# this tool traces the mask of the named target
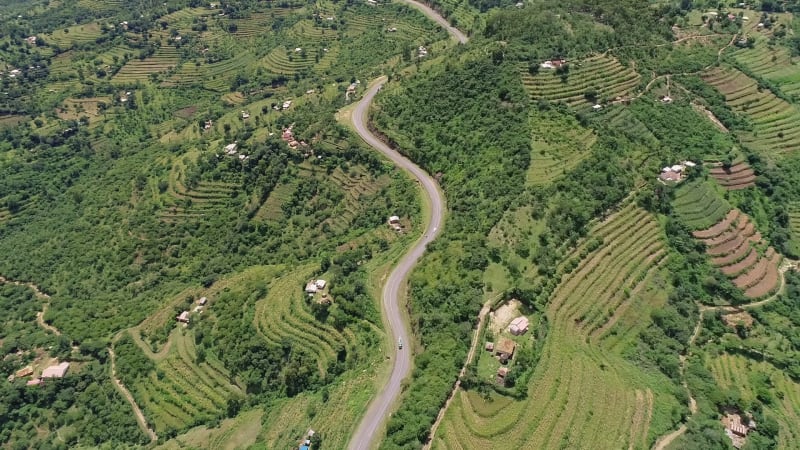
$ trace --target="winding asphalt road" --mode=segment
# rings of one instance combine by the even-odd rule
[[[437,12],[425,4],[414,0],[398,0],[421,11],[426,16],[440,25],[454,38],[461,44],[466,44],[469,38],[462,32],[453,26],[443,17]]]
[[[410,342],[401,311],[403,286],[409,274],[418,260],[423,256],[427,244],[434,240],[441,230],[445,208],[445,201],[436,181],[421,168],[391,148],[369,131],[367,124],[369,107],[375,95],[387,80],[384,76],[370,88],[356,106],[352,114],[352,122],[357,132],[368,144],[388,158],[398,167],[408,172],[419,182],[427,197],[426,203],[430,210],[430,218],[423,236],[402,258],[386,280],[382,294],[382,308],[392,336],[394,353],[392,371],[388,382],[370,404],[350,442],[349,450],[368,450],[377,438],[392,406],[401,393],[401,382],[408,374],[411,367]],[[397,343],[401,338],[405,345],[402,350],[398,349]]]
[[[349,446],[349,450],[368,450],[375,444],[391,409],[401,393],[403,381],[411,370],[411,356],[410,343],[401,308],[404,304],[402,296],[404,284],[417,261],[423,256],[426,247],[441,231],[445,209],[445,199],[436,181],[420,167],[388,146],[371,132],[368,127],[368,110],[375,96],[387,80],[383,76],[371,86],[352,112],[351,120],[356,131],[365,142],[392,161],[396,166],[406,171],[416,179],[424,191],[427,198],[424,206],[429,209],[429,220],[423,236],[402,258],[386,280],[382,294],[382,309],[392,337],[392,346],[394,350],[393,365],[389,380],[369,405],[367,410],[352,437]],[[452,26],[440,15],[430,7],[414,0],[399,0],[418,9],[425,15],[439,24],[455,39],[462,45],[469,40],[461,31]],[[397,346],[399,339],[405,343],[404,349],[400,350]]]

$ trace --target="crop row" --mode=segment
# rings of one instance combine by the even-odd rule
[[[718,223],[708,229],[695,232],[694,236],[705,243],[707,255],[712,256],[712,265],[719,268],[749,298],[759,298],[773,292],[779,285],[779,268],[781,257],[770,247],[762,255],[759,249],[766,246],[754,225],[746,214],[739,212],[731,212]]]
[[[728,190],[739,190],[754,186],[756,177],[752,168],[745,162],[739,162],[728,168],[724,168],[721,164],[714,166],[710,169],[710,175],[721,185]]]
[[[553,70],[542,70],[536,75],[529,74],[526,68],[521,68],[523,84],[533,99],[545,99],[551,101],[562,101],[573,106],[585,102],[587,93],[593,93],[598,97],[616,98],[627,94],[638,86],[641,77],[633,70],[623,66],[616,60],[608,57],[595,57],[575,63],[569,63],[569,72],[564,79]]]
[[[271,343],[279,344],[285,339],[316,357],[321,374],[325,374],[329,362],[336,360],[342,350],[350,354],[350,341],[338,331],[331,327],[316,320],[306,308],[303,290],[304,282],[310,277],[313,270],[307,266],[275,281],[272,285],[267,296],[256,304],[255,325],[260,334]]]
[[[538,364],[530,381],[527,399],[488,411],[476,402],[482,401],[478,396],[463,392],[459,394],[448,412],[435,445],[440,448],[498,448],[511,441],[520,448],[622,448],[639,445],[646,440],[653,404],[637,383],[629,365],[620,356],[604,354],[586,338],[590,323],[601,323],[619,300],[622,292],[639,284],[647,272],[659,262],[659,250],[663,245],[660,228],[655,220],[640,209],[628,206],[610,220],[597,225],[591,234],[604,237],[601,247],[589,253],[574,271],[558,287],[549,304],[547,314],[552,324]]]
[[[754,148],[770,154],[778,155],[800,149],[800,130],[795,125],[800,119],[800,112],[796,107],[777,97],[769,90],[760,88],[756,82],[737,70],[730,68],[716,68],[705,73],[704,79],[719,90],[726,98],[727,103],[736,111],[746,115],[752,122],[755,130],[742,135],[743,141],[749,144]]]

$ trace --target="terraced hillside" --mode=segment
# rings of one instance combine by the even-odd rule
[[[152,56],[143,59],[133,58],[121,68],[113,78],[112,81],[116,83],[134,83],[138,81],[146,81],[151,74],[162,73],[172,69],[176,68],[180,60],[180,55],[178,49],[173,46],[160,46]]]
[[[233,57],[225,60],[213,63],[197,62],[188,61],[180,66],[176,73],[164,81],[163,86],[196,85],[200,85],[208,89],[220,92],[225,92],[229,90],[231,84],[231,80],[236,76],[237,72],[255,61],[255,57],[249,51],[238,51]]]
[[[745,162],[737,162],[726,168],[720,163],[712,165],[709,171],[710,175],[722,186],[728,190],[736,190],[745,189],[749,187],[755,186],[756,177],[752,168]]]
[[[170,430],[181,430],[198,422],[212,419],[225,410],[228,398],[232,396],[241,394],[241,389],[232,382],[232,377],[216,358],[207,357],[203,363],[198,363],[194,340],[194,333],[181,330],[178,334],[174,334],[166,356],[156,364],[156,371],[135,384],[134,389],[137,400],[148,418],[154,425],[156,432],[160,434]]]
[[[163,210],[159,212],[159,219],[170,224],[178,221],[195,219],[213,213],[217,210],[226,206],[234,190],[239,185],[231,182],[223,182],[201,181],[194,187],[190,189],[184,185],[184,169],[180,162],[176,162],[170,174],[169,185]]]
[[[596,140],[596,135],[589,129],[582,127],[573,117],[546,117],[536,114],[532,114],[531,121],[535,123],[531,146],[532,150],[531,161],[528,171],[527,178],[528,182],[534,184],[547,183],[573,168],[588,155],[592,146]]]
[[[703,180],[698,180],[682,184],[676,191],[673,206],[680,219],[692,230],[700,230],[710,227],[724,218],[727,213],[731,210],[731,206],[716,192],[713,186]]]
[[[778,85],[783,92],[792,97],[800,96],[800,73],[797,69],[797,58],[792,56],[789,50],[783,46],[775,46],[767,45],[767,39],[758,39],[752,49],[738,49],[734,55],[737,61],[745,65],[757,75]]]
[[[777,156],[800,149],[800,129],[796,125],[800,120],[800,111],[795,106],[776,96],[767,89],[760,89],[757,82],[736,69],[725,67],[718,67],[705,72],[703,76],[704,80],[716,88],[725,96],[727,104],[735,111],[744,114],[753,124],[754,128],[752,132],[741,133],[740,138],[751,147],[768,155]]]
[[[722,389],[738,392],[744,402],[752,402],[763,398],[766,393],[775,396],[774,400],[765,407],[765,414],[776,419],[779,425],[778,448],[785,449],[800,449],[800,430],[797,426],[800,421],[800,385],[769,363],[757,361],[740,356],[724,353],[718,356],[708,356],[706,362],[713,375],[715,380]],[[766,388],[767,392],[762,391]]]
[[[569,72],[565,82],[555,70],[541,69],[537,75],[530,75],[527,67],[521,67],[522,80],[527,90],[533,100],[543,99],[554,102],[564,102],[571,106],[588,105],[589,102],[584,95],[590,92],[595,93],[599,99],[614,99],[618,97],[624,97],[634,90],[639,84],[640,76],[636,71],[621,64],[614,58],[603,56],[598,56],[582,60],[569,62]]]
[[[354,334],[348,329],[341,332],[329,325],[320,322],[312,315],[307,297],[302,288],[310,278],[317,266],[304,266],[274,281],[266,297],[256,303],[254,324],[259,334],[269,342],[279,346],[289,341],[295,349],[301,349],[316,358],[320,376],[324,377],[331,365],[339,361],[355,358],[357,349]]]
[[[493,394],[488,401],[476,391],[458,391],[432,444],[436,449],[473,449],[504,448],[511,442],[515,448],[591,448],[596,449],[649,448],[657,435],[671,427],[670,409],[680,407],[670,392],[669,382],[661,375],[641,370],[618,354],[602,346],[603,332],[628,310],[624,307],[647,285],[666,255],[661,228],[653,217],[639,208],[630,205],[592,230],[589,237],[603,238],[600,247],[592,251],[580,247],[575,254],[587,254],[575,270],[562,278],[547,307],[548,333],[537,365],[527,387],[527,398],[519,401]]]
[[[748,216],[736,209],[732,209],[720,222],[707,229],[693,232],[694,237],[704,242],[707,247],[706,252],[711,258],[712,265],[720,269],[749,298],[760,298],[772,293],[779,287],[779,268],[781,261],[781,256],[765,243]]]
[[[67,49],[73,46],[73,44],[83,44],[95,41],[101,34],[101,28],[99,23],[85,23],[87,24],[76,25],[71,27],[53,31],[52,33],[44,34],[44,39],[48,42],[54,43],[63,49]]]

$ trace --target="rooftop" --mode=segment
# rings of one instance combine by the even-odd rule
[[[70,365],[71,364],[67,362],[63,362],[57,365],[51,366],[43,370],[41,378],[62,378],[66,373]]]

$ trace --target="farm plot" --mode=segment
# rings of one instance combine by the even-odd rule
[[[606,325],[626,301],[626,292],[638,292],[665,259],[666,250],[660,226],[652,216],[636,207],[630,206],[594,228],[589,236],[603,236],[601,246],[587,255],[573,272],[564,277],[552,296],[546,313],[549,323],[547,337],[541,351],[541,356],[527,387],[529,396],[524,400],[518,401],[498,396],[490,404],[483,397],[459,390],[438,432],[433,448],[502,448],[511,442],[518,448],[591,448],[596,449],[649,448],[656,436],[672,425],[669,415],[672,408],[680,408],[678,400],[670,394],[670,383],[664,376],[640,370],[617,353],[607,351],[592,334]],[[493,407],[493,402],[500,402],[501,406]]]
[[[774,401],[764,406],[765,414],[773,417],[779,424],[778,448],[787,449],[800,449],[800,431],[797,426],[800,421],[800,385],[792,380],[784,373],[767,362],[751,360],[745,357],[724,353],[718,356],[707,356],[706,363],[714,376],[715,380],[722,389],[738,392],[744,402],[753,402],[763,395],[760,390],[764,388],[764,380],[768,380],[768,389],[774,397]]]
[[[163,83],[164,86],[189,85],[199,84],[208,89],[220,92],[227,92],[230,88],[231,82],[239,71],[243,70],[256,60],[249,51],[239,51],[231,58],[226,60],[208,64],[198,61],[188,61],[181,65],[177,72]]]
[[[720,221],[731,209],[730,205],[716,192],[713,186],[701,179],[690,183],[686,183],[678,187],[673,205],[678,216],[691,230],[698,230],[708,228]]]
[[[720,163],[712,165],[709,171],[711,176],[722,186],[728,190],[739,190],[754,186],[756,178],[754,171],[746,162],[737,162],[729,167],[724,167]]]
[[[225,409],[227,400],[230,396],[242,394],[240,388],[233,384],[231,376],[217,359],[210,357],[201,364],[196,363],[194,336],[193,332],[183,331],[177,335],[174,335],[167,356],[156,364],[156,372],[138,381],[134,386],[134,391],[148,418],[154,423],[157,433],[164,433],[173,430],[182,430],[196,423],[213,419]]]
[[[772,293],[779,287],[779,268],[781,260],[781,256],[765,243],[748,216],[738,210],[733,209],[720,221],[709,229],[693,232],[694,237],[702,241],[706,246],[706,252],[711,258],[711,263],[729,277],[738,288],[749,298],[760,298]]]
[[[759,76],[778,85],[783,92],[792,97],[800,97],[800,71],[797,67],[797,61],[786,47],[780,46],[768,46],[766,39],[758,39],[753,49],[739,49],[733,54],[737,61],[743,64]]]
[[[743,132],[740,137],[744,143],[768,155],[777,156],[800,149],[800,129],[796,125],[800,120],[800,112],[795,106],[776,96],[767,89],[761,89],[755,81],[739,71],[732,68],[713,68],[702,75],[704,80],[719,90],[725,97],[728,104],[732,109],[745,115],[753,124],[753,132]]]
[[[213,427],[202,426],[194,428],[183,434],[176,437],[157,447],[158,450],[177,450],[185,448],[230,449],[244,448],[254,444],[261,427],[261,421],[264,411],[259,408],[244,412],[232,419],[224,419],[218,427]]]
[[[52,43],[63,49],[69,48],[76,44],[83,44],[95,41],[102,34],[100,24],[94,22],[52,31],[54,32],[44,34],[45,41]]]
[[[547,183],[573,168],[589,154],[591,148],[596,140],[596,135],[589,129],[582,127],[573,117],[549,117],[534,113],[531,117],[533,129],[531,161],[527,175],[527,183],[532,184],[538,184]]]
[[[348,229],[362,207],[364,199],[374,195],[382,188],[388,186],[390,180],[388,176],[384,176],[376,180],[368,173],[362,170],[354,170],[348,174],[338,168],[334,170],[329,179],[335,183],[344,193],[344,199],[334,210],[331,218],[326,221],[336,233],[343,233]]]
[[[337,361],[343,361],[356,357],[355,336],[348,330],[340,331],[329,325],[316,320],[310,311],[309,303],[303,289],[317,267],[313,266],[304,266],[274,281],[266,297],[256,303],[254,323],[259,334],[272,344],[279,345],[288,340],[296,350],[301,350],[315,358],[321,375],[325,376],[329,366]]]
[[[177,48],[170,46],[160,46],[152,56],[143,59],[133,58],[121,68],[113,78],[112,82],[123,84],[129,84],[141,81],[146,81],[151,74],[158,73],[162,73],[174,69],[180,63],[180,54]]]
[[[640,75],[632,69],[624,66],[614,58],[603,56],[598,56],[583,60],[569,63],[569,73],[565,81],[553,70],[541,69],[537,75],[530,75],[527,67],[520,67],[523,84],[533,100],[543,99],[554,102],[563,102],[571,106],[585,105],[589,103],[585,94],[592,92],[600,99],[613,99],[626,96],[638,86],[640,81]]]
[[[63,120],[77,120],[84,116],[88,117],[90,124],[93,124],[96,120],[100,118],[101,109],[101,105],[110,105],[113,100],[109,97],[98,97],[94,98],[81,98],[77,99],[71,98],[65,100],[61,107],[56,108],[56,113],[59,118]]]
[[[191,189],[187,188],[184,183],[184,168],[180,162],[175,162],[171,171],[164,209],[159,213],[159,217],[163,222],[174,223],[179,221],[195,219],[214,212],[228,204],[234,190],[239,184],[232,182],[223,182],[201,181]]]

